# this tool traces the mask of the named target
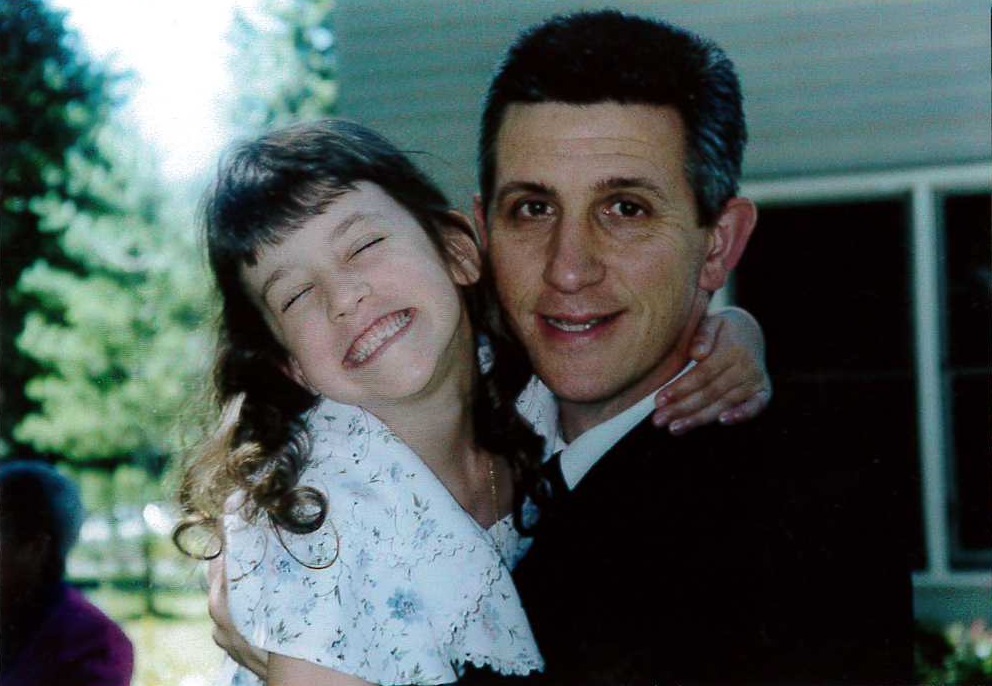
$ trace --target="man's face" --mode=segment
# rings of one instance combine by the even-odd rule
[[[687,179],[685,130],[674,108],[607,103],[584,106],[546,103],[510,105],[497,137],[495,185],[487,218],[489,249],[501,301],[518,336],[526,346],[539,376],[560,398],[567,434],[570,412],[574,435],[620,412],[669,379],[686,363],[688,346],[711,292],[723,284],[719,270],[707,268],[714,245],[714,232],[698,226],[694,196]]]

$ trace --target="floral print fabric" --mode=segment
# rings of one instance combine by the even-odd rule
[[[303,659],[380,684],[437,684],[455,682],[466,664],[487,665],[505,674],[526,674],[544,666],[509,573],[530,542],[517,533],[508,517],[487,531],[466,513],[428,467],[378,419],[361,409],[324,400],[307,417],[313,449],[300,483],[317,488],[328,499],[327,519],[318,531],[298,536],[272,527],[267,521],[245,522],[235,501],[226,520],[226,560],[231,614],[238,629],[251,643],[269,651]],[[226,684],[258,684],[254,676],[230,663],[224,677]]]

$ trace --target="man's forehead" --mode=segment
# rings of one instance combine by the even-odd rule
[[[575,105],[560,103],[514,104],[508,108],[497,139],[496,172],[498,183],[536,175],[595,175],[597,170],[620,176],[666,175],[675,170],[681,170],[685,157],[684,131],[679,114],[670,107],[601,103],[590,105]]]

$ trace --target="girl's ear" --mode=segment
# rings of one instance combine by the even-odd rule
[[[468,286],[477,282],[481,274],[481,254],[470,221],[460,213],[453,211],[449,213],[452,221],[450,225],[444,228],[443,237],[449,270],[452,279],[457,285]]]
[[[282,372],[289,378],[303,388],[313,393],[316,393],[315,389],[311,386],[298,362],[295,357],[290,356],[287,360],[279,365]]]

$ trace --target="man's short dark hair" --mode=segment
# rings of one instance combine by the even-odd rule
[[[487,212],[494,192],[497,136],[508,105],[536,103],[593,104],[605,102],[670,106],[678,111],[687,130],[688,155],[687,174],[696,199],[701,225],[712,225],[727,201],[737,193],[746,134],[740,85],[731,60],[715,43],[663,21],[608,10],[558,15],[524,31],[510,47],[490,85],[484,105],[478,158],[480,191]]]

